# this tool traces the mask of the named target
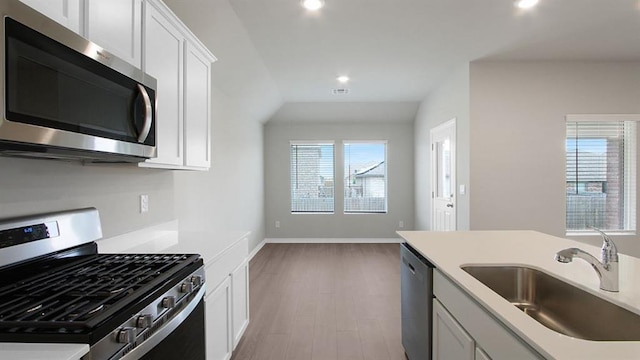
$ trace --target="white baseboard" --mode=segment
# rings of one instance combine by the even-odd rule
[[[262,248],[265,244],[267,239],[263,239],[249,254],[248,257],[248,261],[252,261],[251,260]]]
[[[401,243],[405,241],[400,238],[268,238],[263,242],[270,243]]]

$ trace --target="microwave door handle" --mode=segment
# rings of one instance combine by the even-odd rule
[[[143,143],[147,138],[149,134],[153,120],[152,111],[152,106],[151,101],[147,92],[145,88],[139,83],[137,86],[142,96],[144,103],[144,123],[142,129],[139,134],[138,139],[138,143]]]

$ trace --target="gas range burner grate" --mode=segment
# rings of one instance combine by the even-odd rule
[[[92,329],[103,321],[147,294],[162,286],[177,273],[199,259],[199,255],[143,255],[95,254],[80,257],[76,260],[63,259],[49,260],[55,264],[46,264],[47,271],[31,277],[0,285],[0,326],[0,333],[83,333]],[[2,276],[10,276],[3,272]]]

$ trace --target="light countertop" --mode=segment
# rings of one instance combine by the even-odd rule
[[[556,237],[533,231],[477,231],[455,232],[402,231],[397,233],[436,266],[439,270],[541,354],[550,359],[640,359],[640,342],[604,342],[582,340],[563,335],[547,328],[519,310],[509,302],[464,271],[460,267],[464,265],[482,264],[487,265],[524,265],[541,270],[640,315],[640,259],[619,254],[620,292],[613,293],[600,290],[598,276],[587,262],[577,259],[571,263],[563,264],[555,261],[554,256],[557,251],[570,247],[578,247],[600,259],[600,248],[575,241]]]
[[[128,233],[98,240],[98,249],[100,253],[173,253],[200,254],[206,263],[212,263],[231,246],[240,240],[249,236],[251,231],[229,231],[214,233],[203,231],[191,231],[179,230],[179,225],[177,220],[158,224]]]
[[[89,352],[89,345],[83,344],[51,344],[11,343],[0,343],[0,359],[38,360],[78,360],[84,355]]]

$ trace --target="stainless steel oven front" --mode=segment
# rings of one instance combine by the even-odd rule
[[[206,287],[204,261],[199,254],[143,254],[99,253],[96,241],[103,237],[97,209],[87,208],[4,220],[0,220],[0,349],[3,342],[30,343],[64,343],[89,345],[89,351],[81,360],[151,359],[155,360],[174,359],[205,360],[205,311],[204,298]]]
[[[190,287],[195,286],[193,279],[198,279],[196,283],[204,280],[204,268],[201,268],[181,282],[176,288],[169,291],[132,317],[109,336],[91,347],[92,358],[103,359],[105,353],[112,354],[110,349],[120,343],[129,343],[113,357],[123,360],[173,360],[177,359],[204,360],[206,356],[205,333],[205,309],[204,296],[206,287],[203,281],[199,286],[199,290],[187,294],[180,298],[180,294],[187,290],[182,287],[186,284]]]
[[[183,320],[168,326],[165,332],[159,334],[158,341],[149,340],[153,341],[146,345],[141,346],[139,350],[131,353],[121,359],[164,360],[186,359],[203,360],[206,358],[205,334],[205,308],[204,299],[200,299],[195,305],[193,309]],[[148,350],[142,356],[143,350]]]

